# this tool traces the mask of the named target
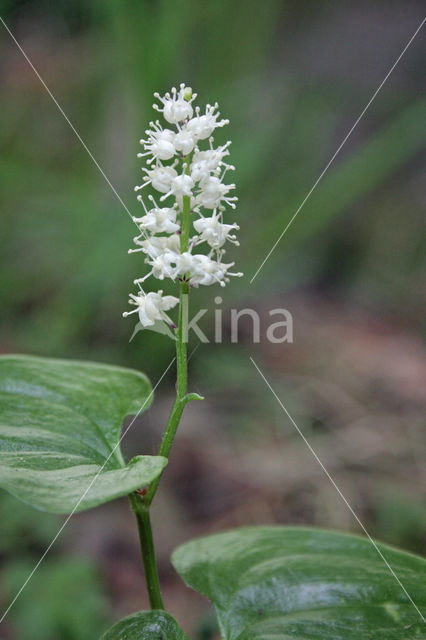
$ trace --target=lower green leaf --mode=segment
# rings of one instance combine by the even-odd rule
[[[180,628],[174,618],[166,612],[158,610],[146,611],[136,613],[125,618],[120,621],[102,635],[100,640],[188,640],[188,638]]]
[[[138,456],[125,463],[119,445],[122,422],[127,415],[139,413],[149,407],[152,397],[151,384],[146,376],[130,369],[94,363],[12,355],[0,357],[0,486],[34,507],[55,513],[69,513],[90,508],[126,494],[147,485],[160,475],[167,462],[165,458],[157,456]]]
[[[222,640],[357,640],[370,638],[376,640],[402,640],[426,638],[423,616],[426,612],[426,560],[381,544],[377,546],[407,591],[403,589],[369,540],[356,536],[305,528],[271,526],[267,527],[250,527],[211,536],[187,543],[177,549],[172,556],[173,565],[189,586],[210,598],[216,608]]]

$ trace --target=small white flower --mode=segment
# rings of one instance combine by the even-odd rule
[[[166,251],[179,252],[180,250],[180,237],[176,233],[171,236],[153,236],[142,240],[140,237],[134,239],[134,242],[140,247],[137,249],[129,249],[128,253],[142,252],[151,258],[154,258],[162,254]]]
[[[216,209],[223,203],[224,203],[232,208],[236,208],[234,202],[238,198],[226,196],[230,190],[235,189],[235,184],[226,185],[217,176],[210,176],[200,182],[201,191],[196,198],[196,203],[208,209]]]
[[[138,313],[140,322],[143,327],[152,326],[159,320],[166,320],[168,323],[173,324],[165,312],[173,308],[179,303],[179,298],[172,296],[163,296],[161,290],[157,292],[141,293],[137,295],[130,294],[130,298],[129,303],[138,307],[130,312],[124,312],[122,316],[126,317],[134,313]]]
[[[175,87],[172,88],[171,93],[166,93],[164,97],[161,97],[157,92],[153,95],[161,102],[163,106],[162,108],[155,104],[152,107],[158,111],[162,112],[165,120],[170,123],[176,124],[184,121],[189,118],[192,118],[193,110],[191,103],[196,97],[196,94],[192,94],[192,90],[181,83],[179,92]]]
[[[217,249],[223,246],[227,240],[238,246],[239,244],[235,235],[231,235],[231,231],[234,229],[238,230],[240,228],[235,224],[231,224],[233,225],[221,223],[218,215],[213,215],[212,217],[200,218],[194,222],[194,228],[200,235],[200,240],[208,243],[210,247]]]
[[[178,274],[183,276],[187,273],[192,274],[195,270],[196,266],[196,262],[195,257],[189,252],[184,252],[179,255],[176,266]]]
[[[176,262],[178,258],[178,254],[169,251],[165,251],[154,258],[148,258],[144,261],[152,267],[151,271],[142,277],[134,280],[134,284],[141,284],[151,276],[163,281],[165,277],[174,280],[177,274],[176,267]]]
[[[179,254],[169,251],[167,251],[162,254],[158,256],[150,263],[152,266],[152,275],[156,278],[162,280],[167,277],[168,278],[175,279],[176,275],[176,264]]]
[[[191,175],[196,182],[206,178],[211,172],[215,173],[223,166],[229,169],[233,169],[234,167],[223,162],[223,158],[229,155],[229,147],[231,143],[230,141],[223,145],[215,149],[212,145],[213,143],[213,138],[210,138],[210,149],[201,151],[197,147],[192,157],[191,170]]]
[[[192,152],[195,146],[196,141],[193,135],[185,127],[179,131],[175,135],[174,142],[174,146],[176,150],[181,152],[185,156]]]
[[[200,115],[200,108],[196,106],[196,116],[188,121],[186,127],[188,131],[194,135],[197,140],[201,140],[209,138],[216,128],[226,126],[229,122],[229,120],[223,119],[217,122],[220,112],[214,113],[218,107],[217,103],[214,105],[207,105],[206,107],[205,114]]]
[[[144,207],[146,215],[139,218],[133,217],[133,221],[136,222],[139,228],[142,232],[142,236],[146,238],[146,231],[152,234],[161,233],[174,233],[180,229],[179,224],[176,224],[176,220],[177,214],[176,207],[165,207],[161,208],[155,205],[155,207],[148,211],[144,205],[141,195],[138,198]],[[153,200],[152,196],[150,199]]]
[[[160,199],[161,201],[166,199],[168,196],[173,195],[179,200],[184,196],[192,197],[192,189],[194,186],[194,182],[191,176],[182,173],[182,174],[173,178],[170,183],[170,187],[167,193],[164,194]]]
[[[164,161],[169,160],[175,155],[176,151],[174,143],[176,134],[169,129],[163,129],[158,121],[156,123],[152,122],[150,124],[153,130],[146,130],[147,140],[140,140],[140,143],[143,144],[146,151],[145,153],[139,153],[137,157],[143,157],[152,155],[152,158],[147,161],[149,164],[156,160],[160,160]]]
[[[219,261],[212,260],[209,256],[201,255],[195,255],[195,269],[190,278],[191,284],[198,286],[199,285],[205,285],[207,286],[219,283],[223,288],[229,280],[228,275],[236,276],[238,277],[242,275],[241,273],[231,273],[227,271],[235,263],[230,263],[226,264]]]
[[[142,189],[149,184],[152,184],[153,188],[160,192],[164,193],[169,191],[171,186],[172,180],[178,175],[173,166],[164,166],[160,163],[153,169],[148,169],[144,168],[143,171],[147,174],[144,178],[144,185],[135,187],[135,192]]]

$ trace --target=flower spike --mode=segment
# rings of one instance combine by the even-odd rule
[[[135,187],[137,192],[149,186],[161,194],[156,201],[152,195],[147,195],[151,205],[146,205],[141,193],[136,197],[143,207],[144,215],[133,218],[141,233],[133,239],[136,247],[128,253],[143,252],[149,271],[133,281],[140,286],[152,277],[162,281],[168,279],[194,287],[218,284],[223,287],[233,277],[240,277],[241,273],[229,271],[234,263],[223,263],[226,242],[239,246],[235,233],[239,228],[237,224],[223,222],[226,208],[235,209],[237,198],[231,194],[236,184],[225,184],[226,173],[235,169],[226,162],[231,141],[215,148],[213,132],[229,123],[228,119],[220,119],[218,104],[207,104],[203,114],[199,106],[191,105],[197,96],[190,87],[180,84],[179,89],[173,88],[162,96],[154,94],[159,103],[152,107],[164,117],[165,126],[158,120],[150,122],[144,138],[140,140],[144,150],[137,156],[146,159],[142,184]],[[162,291],[146,293],[142,290],[136,295],[130,293],[130,303],[137,308],[122,315],[138,314],[142,326],[150,326],[162,319],[172,324],[166,313],[179,302],[174,296],[163,296]],[[183,221],[185,201],[189,228]],[[202,148],[203,141],[208,141],[208,145]],[[161,205],[167,199],[168,205]]]

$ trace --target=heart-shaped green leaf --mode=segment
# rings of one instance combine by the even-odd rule
[[[165,612],[157,610],[136,613],[121,620],[101,636],[100,640],[188,640],[187,636],[182,631],[173,617]]]
[[[123,419],[128,415],[141,412],[150,405],[152,395],[151,386],[145,375],[129,369],[87,362],[58,360],[27,356],[1,356],[0,361],[0,486],[19,498],[37,508],[54,513],[69,513],[86,509],[127,494],[139,487],[146,485],[159,475],[168,461],[163,457],[137,456],[126,464],[118,447]]]
[[[426,629],[419,613],[369,540],[355,536],[304,528],[271,526],[245,528],[207,537],[184,544],[175,551],[172,558],[174,566],[190,587],[210,598],[215,606],[223,640],[402,640],[426,638]],[[419,609],[426,613],[426,560],[381,544],[379,549]]]

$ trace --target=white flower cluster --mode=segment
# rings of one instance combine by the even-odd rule
[[[215,148],[212,135],[216,128],[225,126],[230,121],[221,119],[217,104],[206,106],[204,113],[192,104],[197,95],[182,83],[178,91],[174,88],[163,96],[153,94],[161,103],[152,105],[173,128],[163,127],[159,121],[151,122],[145,138],[140,141],[145,151],[137,155],[146,158],[145,174],[142,185],[135,187],[135,191],[139,191],[150,185],[161,194],[157,202],[151,194],[148,198],[150,204],[148,208],[139,194],[138,199],[143,207],[144,215],[133,218],[141,233],[133,239],[137,247],[128,253],[142,252],[150,269],[146,275],[134,281],[140,288],[138,295],[131,294],[129,302],[137,307],[123,316],[138,313],[142,326],[151,326],[158,320],[166,320],[173,325],[165,312],[175,306],[180,301],[175,296],[162,296],[162,291],[155,293],[145,293],[141,285],[151,276],[161,280],[168,278],[186,283],[190,286],[219,284],[224,287],[230,277],[243,275],[229,270],[234,264],[222,261],[225,253],[224,245],[228,241],[239,246],[233,231],[239,228],[236,224],[224,224],[223,217],[226,206],[235,209],[237,198],[231,194],[235,184],[224,184],[225,173],[235,168],[224,160],[229,154],[230,142]],[[207,139],[208,147],[202,150],[199,144]],[[206,248],[199,252],[200,244]],[[165,202],[172,198],[174,202]]]

